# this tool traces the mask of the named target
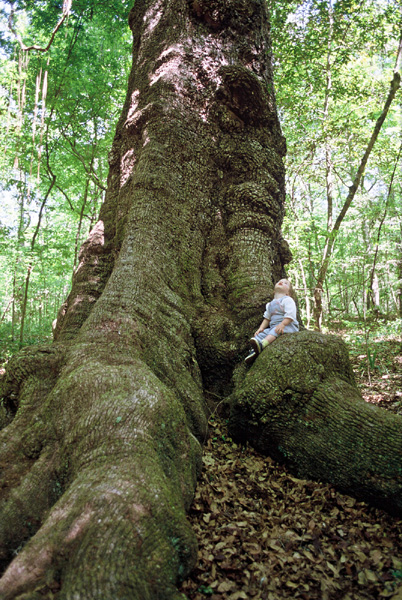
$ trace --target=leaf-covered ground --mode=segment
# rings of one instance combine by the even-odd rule
[[[191,523],[197,534],[199,546],[199,563],[191,577],[182,584],[181,590],[190,600],[231,600],[246,599],[279,600],[283,598],[299,598],[303,600],[340,600],[383,599],[402,600],[402,521],[336,491],[332,486],[296,479],[284,468],[268,458],[261,457],[250,448],[237,446],[227,435],[225,419],[214,414],[210,421],[210,436],[204,452],[204,471],[198,486],[190,514]],[[358,382],[367,401],[379,403],[393,412],[402,414],[402,355],[401,340],[395,338],[372,340],[369,362],[367,347],[361,340],[351,344],[351,356]]]

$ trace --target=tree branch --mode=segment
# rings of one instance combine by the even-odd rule
[[[44,52],[48,51],[54,39],[57,32],[65,20],[69,15],[71,8],[72,0],[64,0],[63,5],[63,13],[55,28],[52,33],[50,40],[46,47],[41,47],[36,45],[26,46],[23,42],[20,35],[16,32],[13,25],[14,9],[14,5],[12,5],[10,15],[8,21],[8,25],[9,29],[13,34],[19,43],[22,50],[25,51],[38,50],[36,51]]]
[[[66,133],[64,129],[61,129],[61,133],[70,146],[72,152],[76,157],[82,164],[86,173],[97,186],[104,191],[107,190],[106,186],[102,183],[96,173],[93,169],[92,164],[88,167],[86,163],[85,159],[76,149],[70,138]]]

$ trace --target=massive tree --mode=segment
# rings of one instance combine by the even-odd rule
[[[242,366],[233,372],[264,304],[291,257],[280,231],[284,208],[284,142],[277,119],[270,63],[269,26],[265,0],[136,0],[128,21],[133,32],[133,61],[127,96],[109,158],[108,191],[98,221],[81,251],[70,295],[59,312],[53,345],[25,349],[11,360],[2,387],[1,465],[4,469],[1,511],[1,557],[5,571],[0,583],[2,598],[171,599],[177,597],[176,582],[194,566],[197,545],[184,515],[191,502],[201,461],[201,446],[207,434],[208,409],[204,393],[226,394],[241,387],[265,362],[261,356],[245,378]],[[329,394],[338,394],[334,385]]]

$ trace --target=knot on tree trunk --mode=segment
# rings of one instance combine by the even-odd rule
[[[244,32],[253,27],[254,20],[260,16],[261,8],[261,0],[189,0],[190,7],[198,19],[202,20],[214,31],[218,31],[225,27],[233,27],[238,29],[240,24]]]
[[[284,265],[288,264],[293,260],[293,256],[288,243],[284,238],[280,238],[278,245],[278,250]]]
[[[2,379],[0,385],[0,429],[6,426],[13,418],[19,406],[33,404],[36,399],[34,392],[35,382],[40,381],[42,393],[52,387],[57,378],[64,359],[65,347],[59,344],[24,348],[10,360],[6,374]]]
[[[222,103],[239,119],[247,125],[258,127],[265,127],[271,125],[276,125],[277,119],[274,97],[270,95],[260,79],[248,68],[241,66],[225,66],[220,69],[219,73],[222,79],[222,85],[218,88],[217,95],[217,99]]]
[[[346,346],[340,338],[309,331],[280,337],[259,356],[231,397],[232,401],[230,427],[234,439],[250,442],[258,451],[270,455],[286,465],[300,478],[321,480],[332,483],[344,492],[397,514],[402,513],[402,418],[364,401],[356,385]]]

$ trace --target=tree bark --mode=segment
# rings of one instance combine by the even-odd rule
[[[169,0],[137,0],[129,18],[133,34],[133,64],[127,96],[111,152],[107,194],[98,222],[81,250],[71,292],[58,317],[54,345],[22,350],[10,363],[0,392],[3,399],[0,461],[4,469],[1,511],[1,559],[6,569],[0,583],[2,599],[35,597],[140,599],[177,597],[175,582],[190,571],[196,560],[196,541],[185,519],[200,468],[201,446],[207,432],[207,409],[202,388],[220,390],[229,385],[232,369],[256,319],[291,254],[279,231],[283,215],[285,143],[279,128],[272,85],[266,4],[263,0]]]

